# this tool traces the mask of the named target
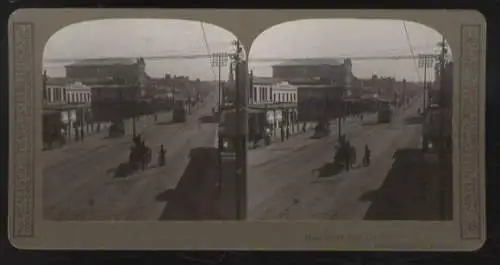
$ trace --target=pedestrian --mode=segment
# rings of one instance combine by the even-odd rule
[[[155,112],[154,117],[155,124],[157,121],[157,114]]]
[[[343,149],[343,153],[345,164],[346,171],[349,171],[351,167],[351,150],[349,141],[345,140],[344,139]]]
[[[370,164],[371,151],[366,143],[364,149],[364,153],[363,162],[364,166],[369,166]]]
[[[285,139],[285,133],[284,126],[282,123],[280,126],[280,131],[281,141],[283,142]]]
[[[163,144],[161,144],[159,154],[159,159],[158,163],[160,167],[164,166],[166,161],[165,162],[166,158],[165,160],[166,150],[164,148]]]

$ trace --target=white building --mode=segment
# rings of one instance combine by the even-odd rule
[[[279,81],[272,78],[262,77],[253,77],[253,86],[251,89],[249,96],[249,104],[253,105],[266,104],[289,103],[297,103],[297,86],[292,85],[285,81]]]
[[[254,77],[252,81],[252,87],[250,91],[248,99],[249,99],[249,104],[252,105],[264,104],[268,104],[272,103],[273,96],[272,98],[274,88],[276,84],[275,80],[273,78],[263,77]]]
[[[73,82],[75,83],[68,84],[66,87],[66,103],[71,104],[89,104],[91,101],[91,89],[90,87],[85,85],[80,82]]]
[[[284,81],[280,82],[275,85],[273,90],[272,91],[272,102],[275,103],[297,103],[297,87],[288,83],[288,82]]]
[[[43,97],[45,105],[54,105],[77,104],[90,104],[91,100],[91,91],[90,87],[85,85],[80,82],[76,82],[63,78],[47,78],[44,89],[43,93]]]

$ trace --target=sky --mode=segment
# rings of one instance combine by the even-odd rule
[[[409,42],[404,29],[405,25],[415,55],[423,53],[434,53],[438,51],[437,43],[441,41],[441,35],[431,28],[417,23],[399,20],[349,19],[314,19],[288,22],[271,27],[260,34],[254,41],[249,52],[249,68],[253,70],[255,76],[272,76],[271,65],[280,62],[252,62],[252,58],[301,58],[324,57],[353,57],[352,68],[354,75],[360,78],[370,77],[374,74],[381,76],[390,76],[400,79],[404,78],[410,81],[423,81],[423,69],[416,69],[414,60],[370,60],[354,59],[359,57],[411,55]],[[206,54],[224,51],[228,52],[234,49],[231,43],[237,37],[225,29],[209,24],[203,23],[204,35],[200,21],[194,21],[157,19],[109,19],[84,22],[67,26],[54,34],[46,44],[44,56],[44,66],[49,76],[64,76],[64,64],[69,62],[51,62],[50,59],[117,57],[146,57],[146,70],[151,77],[161,77],[168,73],[174,75],[186,75],[193,79],[212,80],[216,78],[217,69],[212,68],[209,58],[193,59],[162,59],[148,60],[147,58],[155,56]],[[225,80],[228,75],[228,68],[223,66],[221,76]],[[433,80],[433,69],[427,69],[427,80]],[[208,45],[208,51],[204,38],[205,34]]]

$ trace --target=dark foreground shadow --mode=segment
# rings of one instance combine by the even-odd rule
[[[219,174],[218,159],[218,150],[215,148],[204,147],[191,150],[190,157],[190,161],[183,174],[174,191],[170,192],[167,205],[164,210],[160,218],[162,220],[215,220],[219,219],[217,203],[218,193],[217,186],[217,182]]]
[[[452,175],[451,156],[441,168],[437,159],[424,156],[420,149],[400,149],[394,155],[394,161],[393,165],[380,189],[376,190],[370,191],[361,196],[360,200],[372,202],[364,218],[366,220],[451,220],[452,216]]]

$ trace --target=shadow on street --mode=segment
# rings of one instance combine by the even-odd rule
[[[363,123],[362,121],[362,126],[375,126],[379,124],[377,121],[364,121]]]
[[[158,194],[155,198],[157,201],[166,202],[170,201],[174,193],[174,190],[172,189],[168,189]]]
[[[166,191],[165,194],[158,194],[157,199],[168,197],[168,203],[159,219],[164,220],[218,220],[217,207],[217,182],[219,173],[218,160],[218,149],[211,147],[203,147],[192,149],[190,153],[190,161],[176,187],[174,191]]]
[[[370,191],[361,196],[360,200],[372,202],[364,218],[366,220],[451,220],[452,216],[452,173],[451,158],[447,161],[445,166],[440,168],[437,159],[430,159],[426,158],[420,149],[399,149],[394,155],[394,163],[385,180],[381,187],[377,190]]]
[[[205,123],[218,123],[218,121],[217,117],[210,115],[205,115],[207,116],[200,117],[199,120],[200,122]]]
[[[156,124],[158,125],[165,126],[177,124],[177,122],[175,122],[171,120],[172,121],[167,121],[157,122]]]
[[[405,123],[409,125],[413,125],[422,124],[424,119],[422,116],[412,116],[414,117],[410,117],[406,119],[405,118]]]
[[[333,163],[325,163],[324,165],[319,168],[313,170],[313,174],[316,173],[317,173],[317,177],[321,178],[330,177],[334,176],[338,174],[342,171],[342,167]]]

